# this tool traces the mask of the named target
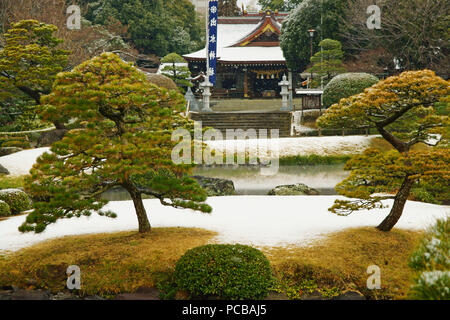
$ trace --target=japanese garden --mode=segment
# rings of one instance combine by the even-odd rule
[[[218,315],[219,309],[202,309],[182,301],[253,300],[450,300],[450,95],[449,0],[368,1],[364,0],[191,0],[19,0],[0,0],[0,300],[175,300],[183,302],[179,316]],[[270,313],[270,303],[267,310],[259,305],[233,305],[226,313],[258,316]]]

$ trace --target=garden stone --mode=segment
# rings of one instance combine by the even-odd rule
[[[106,299],[101,297],[97,295],[93,295],[95,296],[87,296],[83,299],[86,300],[106,300]]]
[[[0,164],[0,174],[10,175],[8,174],[10,174],[9,170],[4,167],[4,166]]]
[[[58,292],[58,293],[52,296],[51,299],[52,300],[79,300],[81,299],[77,296],[71,293],[65,292]]]
[[[47,131],[42,133],[39,138],[37,142],[37,147],[47,147],[51,146],[54,142],[60,141],[64,136],[67,131],[66,129],[54,129],[56,130]]]
[[[115,299],[118,300],[160,300],[159,295],[160,297],[160,292],[159,290],[155,288],[151,288],[141,287],[134,293],[126,293],[117,295]]]
[[[233,181],[225,179],[213,178],[206,177],[200,176],[192,176],[206,192],[207,192],[208,196],[218,196],[235,195],[235,189]]]
[[[332,299],[335,300],[366,300],[365,296],[360,293],[361,292],[349,290],[338,296]]]
[[[0,157],[3,156],[9,155],[15,153],[22,151],[23,151],[23,149],[18,147],[4,147],[0,148]]]
[[[20,289],[14,292],[13,292],[11,296],[11,300],[49,300],[50,297],[49,294],[43,291],[39,290],[26,290]]]
[[[319,195],[318,191],[305,185],[306,184],[298,183],[300,184],[278,186],[268,192],[268,195],[280,195],[278,196],[287,195]]]

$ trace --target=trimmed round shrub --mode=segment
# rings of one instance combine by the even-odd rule
[[[156,74],[146,73],[146,76],[149,81],[150,82],[158,86],[158,87],[165,88],[171,90],[177,90],[177,86],[173,80],[166,76],[160,74]]]
[[[263,253],[257,249],[244,245],[212,244],[194,248],[186,252],[178,261],[175,268],[175,279],[178,287],[196,297],[205,297],[216,296],[222,299],[264,299],[268,294],[269,289],[272,284],[272,275],[269,262]]]
[[[10,216],[11,214],[11,210],[8,204],[4,201],[0,200],[0,217]]]
[[[28,141],[10,140],[11,141],[4,142],[2,145],[2,147],[18,147],[23,149],[27,149],[31,147],[29,142]]]
[[[31,209],[32,203],[30,197],[23,191],[19,189],[5,189],[0,191],[0,199],[8,204],[11,210],[11,214],[18,214],[24,211]]]
[[[334,104],[339,102],[343,98],[347,98],[354,95],[361,93],[367,88],[379,82],[379,79],[373,75],[366,73],[345,73],[337,76],[332,79],[326,86],[324,90],[323,97],[323,103],[325,108],[327,108]]]

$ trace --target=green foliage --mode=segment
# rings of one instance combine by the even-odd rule
[[[275,286],[271,289],[274,291],[286,295],[289,299],[294,300],[300,300],[306,296],[316,293],[318,293],[324,298],[330,299],[339,295],[342,291],[342,289],[336,287],[328,288],[320,288],[314,279],[303,279],[296,283],[290,280],[284,278],[277,281]]]
[[[305,0],[258,0],[258,4],[262,7],[263,10],[274,10],[285,11],[289,11],[293,9]]]
[[[100,0],[91,4],[87,17],[92,22],[103,25],[107,25],[112,18],[117,20],[128,27],[131,42],[143,53],[152,53],[162,56],[170,52],[175,52],[183,54],[199,49],[202,45],[202,26],[196,14],[194,6],[189,0],[166,1],[160,0],[149,1],[143,0]]]
[[[303,72],[310,61],[310,37],[308,31],[310,29],[315,29],[316,31],[313,41],[313,50],[317,51],[319,40],[327,38],[334,39],[342,41],[341,32],[344,27],[341,20],[347,4],[347,0],[304,0],[294,9],[284,21],[280,39],[280,45],[283,51],[288,66],[291,70],[296,71]],[[321,23],[321,2],[323,5],[322,15],[323,17],[323,23]]]
[[[70,72],[58,74],[52,93],[43,98],[45,105],[40,115],[45,119],[66,123],[70,119],[78,119],[60,142],[54,143],[51,149],[52,153],[46,153],[39,157],[25,182],[25,188],[34,199],[41,199],[35,203],[35,210],[29,215],[20,231],[42,231],[49,224],[61,218],[88,216],[94,211],[112,218],[114,213],[101,211],[107,201],[101,198],[102,193],[116,186],[121,186],[127,190],[135,202],[141,205],[135,210],[139,218],[139,231],[144,232],[151,231],[140,195],[145,194],[158,198],[163,205],[209,212],[211,208],[205,204],[206,194],[193,179],[188,178],[192,165],[177,165],[172,161],[171,153],[177,142],[172,141],[172,132],[177,128],[192,128],[194,124],[180,115],[184,108],[184,98],[179,92],[158,87],[148,82],[144,74],[112,53],[105,53],[78,66]]]
[[[379,208],[383,205],[379,202],[386,196],[370,196],[375,193],[397,193],[390,213],[379,227],[380,231],[390,231],[402,214],[404,205],[412,190],[416,189],[417,193],[423,200],[440,201],[450,198],[450,183],[449,179],[450,161],[448,149],[450,134],[450,120],[448,116],[437,114],[435,106],[438,101],[447,102],[450,95],[450,87],[448,82],[429,70],[405,72],[379,82],[361,93],[348,98],[341,99],[338,104],[334,104],[317,121],[318,126],[324,128],[346,127],[363,128],[375,128],[396,150],[386,152],[370,149],[363,154],[354,157],[346,165],[346,169],[351,171],[351,175],[335,188],[340,194],[360,200],[337,200],[330,211],[346,216],[356,210]],[[430,146],[423,150],[411,150],[413,146],[420,143]]]
[[[218,15],[221,16],[238,16],[241,10],[240,9],[237,5],[237,0],[218,0],[219,4],[218,9],[219,7]]]
[[[450,182],[447,173],[450,169],[450,156],[448,151],[444,149],[438,149],[431,151],[410,151],[408,155],[404,155],[395,150],[384,152],[373,149],[368,149],[363,154],[355,156],[347,162],[344,169],[351,171],[350,176],[336,186],[336,190],[339,194],[354,198],[367,199],[367,202],[359,200],[353,202],[345,201],[338,201],[330,210],[335,213],[346,215],[361,208],[371,209],[382,206],[376,204],[379,199],[370,195],[377,193],[395,193],[401,186],[406,176],[415,181],[411,191],[416,200],[434,203],[448,199],[450,195]]]
[[[53,36],[58,27],[33,20],[24,20],[13,24],[9,30],[4,34],[5,45],[0,51],[0,111],[3,115],[3,125],[19,119],[21,124],[19,130],[35,129],[36,105],[40,104],[41,95],[50,93],[53,82],[57,74],[62,71],[67,62],[68,52],[57,48],[62,40]]]
[[[296,165],[300,166],[313,165],[325,165],[344,164],[352,157],[348,155],[327,156],[313,155],[309,155],[305,156],[298,155],[296,156],[287,156],[279,158],[279,165]]]
[[[5,201],[1,200],[0,201],[0,217],[10,216],[11,215],[11,211],[10,207]]]
[[[435,225],[430,228],[419,246],[410,258],[409,266],[419,273],[410,292],[411,297],[415,299],[438,300],[450,300],[450,220],[447,218],[438,220]]]
[[[324,89],[323,97],[323,101],[324,107],[328,108],[332,105],[339,102],[343,98],[347,98],[354,95],[358,94],[362,92],[367,88],[377,83],[379,80],[378,78],[370,74],[364,73],[344,73],[346,74],[341,74],[335,77],[328,83]]]
[[[269,262],[262,252],[248,246],[238,245],[213,244],[195,248],[188,251],[183,255],[177,263],[175,269],[175,277],[178,285],[181,289],[186,290],[194,296],[204,297],[211,296],[217,296],[224,299],[262,299],[267,296],[269,289],[273,282],[270,266]]]
[[[31,201],[29,196],[23,191],[19,189],[5,189],[0,191],[0,199],[8,204],[11,210],[11,214],[18,214],[24,211],[31,209]]]
[[[162,74],[170,78],[180,87],[188,87],[192,86],[191,81],[187,80],[191,75],[189,68],[185,65],[180,65],[187,63],[182,57],[175,53],[171,53],[162,58],[161,62],[166,64],[161,71]]]
[[[322,78],[325,85],[331,80],[331,78],[338,74],[346,71],[342,61],[344,54],[342,50],[342,46],[340,42],[336,40],[328,39],[324,39],[319,43],[319,47],[322,49],[314,55],[311,59],[312,67],[307,70],[308,73],[317,73],[318,77],[317,82],[320,83]]]
[[[2,147],[18,147],[24,149],[28,149],[31,147],[29,142],[27,141],[9,140],[11,141],[4,142],[2,145]]]
[[[15,188],[13,189],[19,188],[23,188],[24,184],[24,176],[14,176],[7,175],[3,176],[0,176],[0,190],[2,189],[6,189]]]
[[[171,300],[175,299],[176,294],[178,290],[178,289],[175,278],[173,272],[160,272],[162,273],[157,273],[153,275],[156,286],[156,287],[160,292],[159,298],[163,300]]]
[[[62,41],[52,35],[58,30],[56,26],[43,23],[33,20],[24,20],[13,24],[11,28],[4,35],[6,43],[2,50],[0,50],[0,69],[1,89],[9,91],[12,87],[29,96],[38,103],[40,95],[49,93],[56,75],[63,70],[63,68],[67,62],[68,53],[57,48]]]

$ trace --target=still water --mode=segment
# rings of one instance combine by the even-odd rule
[[[281,166],[277,174],[269,176],[262,175],[260,168],[248,166],[228,167],[203,167],[194,169],[194,174],[208,177],[228,179],[233,181],[237,195],[265,195],[271,189],[277,186],[301,183],[318,190],[323,195],[336,195],[335,185],[347,177],[350,173],[343,170],[344,164],[338,165],[325,165],[303,166]],[[130,198],[127,192],[122,189],[118,188],[104,193],[104,198],[113,201],[129,200]]]

